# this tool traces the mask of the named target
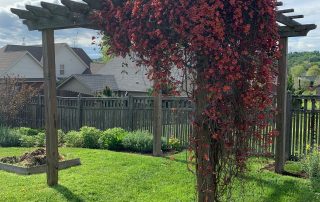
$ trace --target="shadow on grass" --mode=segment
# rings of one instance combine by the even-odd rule
[[[315,199],[315,194],[312,190],[307,188],[308,187],[303,187],[299,186],[299,182],[291,180],[284,180],[282,184],[278,184],[277,181],[270,181],[262,179],[262,178],[250,176],[245,176],[243,178],[249,181],[254,181],[263,186],[271,188],[272,190],[271,194],[264,200],[262,201],[266,202],[275,201],[280,201],[281,197],[287,196],[288,194],[292,194],[292,192],[296,192],[296,196],[297,196],[294,201],[295,202],[308,201],[314,201]]]
[[[164,156],[163,158],[168,160],[177,162],[185,164],[190,163],[185,159],[173,158],[170,156]]]
[[[76,195],[66,187],[62,185],[57,185],[53,187],[52,188],[54,189],[64,196],[67,201],[73,201],[80,202],[84,202],[84,200],[83,199]]]

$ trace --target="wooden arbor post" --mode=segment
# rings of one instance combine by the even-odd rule
[[[153,156],[162,156],[161,144],[162,130],[162,107],[161,90],[158,90],[157,91],[155,87],[156,93],[154,96],[154,112],[153,137]],[[155,84],[158,83],[158,80],[155,80]]]
[[[285,159],[286,150],[285,152],[286,145],[285,144],[286,140],[285,139],[287,135],[288,129],[286,128],[287,124],[286,125],[287,119],[286,115],[287,105],[287,65],[288,57],[287,59],[288,51],[288,37],[280,38],[281,57],[278,62],[278,69],[279,73],[278,77],[277,98],[277,111],[278,113],[276,119],[276,127],[279,134],[276,141],[275,172],[280,174],[284,172]]]
[[[42,31],[43,55],[44,83],[45,106],[45,110],[46,140],[46,147],[47,169],[47,185],[52,186],[58,184],[58,147],[57,124],[57,107],[56,90],[56,81],[55,58],[54,33],[53,29],[47,29]]]

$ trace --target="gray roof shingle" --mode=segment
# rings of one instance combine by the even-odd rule
[[[66,80],[66,81],[61,83],[58,87],[59,88],[66,84],[70,80],[74,78],[84,85],[88,87],[92,92],[99,92],[103,91],[106,87],[107,86],[113,91],[118,91],[119,89],[116,82],[115,77],[112,75],[93,75],[79,74],[75,74],[77,75],[73,75]]]

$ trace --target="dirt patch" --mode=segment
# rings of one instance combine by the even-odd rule
[[[0,162],[10,164],[16,164],[21,165],[25,167],[32,167],[36,166],[45,165],[46,163],[46,150],[44,149],[37,149],[37,150],[30,152],[28,152],[19,157],[15,156],[11,157],[5,157],[0,159]],[[59,161],[64,159],[64,157],[60,155],[59,156]]]
[[[288,176],[300,178],[307,179],[308,177],[307,173],[303,171],[301,171],[297,173],[294,173],[285,171],[281,174]],[[261,169],[262,170],[267,170],[273,172],[275,171],[275,163],[270,163],[272,164],[267,164],[266,166]]]

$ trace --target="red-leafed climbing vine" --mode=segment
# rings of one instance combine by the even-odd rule
[[[244,168],[247,156],[250,149],[248,142],[251,138],[265,138],[268,143],[274,133],[263,136],[259,131],[273,118],[272,107],[273,100],[272,95],[274,87],[276,71],[274,65],[279,53],[278,40],[279,40],[276,19],[276,0],[142,0],[116,0],[104,0],[104,10],[96,15],[104,34],[109,37],[107,41],[113,54],[134,56],[138,64],[148,65],[150,78],[154,80],[160,81],[158,87],[165,84],[176,84],[180,82],[171,74],[174,68],[188,73],[188,78],[195,88],[192,94],[196,108],[194,123],[195,129],[191,143],[195,154],[198,196],[199,201],[219,201],[235,175]]]

